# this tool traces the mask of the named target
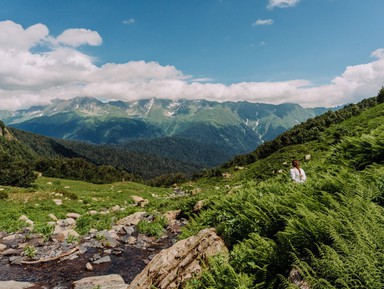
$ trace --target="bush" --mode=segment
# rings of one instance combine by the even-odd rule
[[[64,198],[65,197],[71,200],[77,200],[78,198],[77,194],[73,192],[66,190],[62,190],[60,189],[55,191],[57,192],[55,193],[62,194]]]
[[[7,192],[1,191],[0,192],[0,199],[7,199],[9,196]]]
[[[164,218],[163,218],[158,217],[155,221],[151,222],[147,220],[141,220],[137,225],[137,231],[140,233],[145,234],[149,236],[153,236],[158,237],[162,236],[164,232],[164,228],[166,223]]]

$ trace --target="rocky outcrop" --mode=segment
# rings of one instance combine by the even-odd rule
[[[211,228],[202,230],[195,236],[179,241],[171,247],[162,251],[154,257],[146,267],[130,284],[127,289],[144,289],[157,288],[162,289],[177,288],[186,281],[190,279],[201,272],[201,264],[206,261],[208,257],[215,255],[222,252],[228,252],[222,239],[216,234],[215,230]]]

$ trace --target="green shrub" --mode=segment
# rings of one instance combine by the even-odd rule
[[[76,227],[76,231],[81,235],[87,234],[88,233],[90,229],[95,229],[99,231],[103,230],[107,230],[111,228],[112,224],[112,217],[107,215],[98,214],[94,215],[84,214],[77,221]]]
[[[156,220],[155,220],[151,222],[147,220],[141,220],[137,225],[137,231],[140,233],[145,234],[149,236],[153,236],[158,237],[162,236],[164,234],[165,220],[165,219],[161,217],[157,217]]]
[[[56,190],[56,194],[57,193],[64,195],[62,196],[71,200],[77,200],[78,198],[77,194],[73,192],[66,190],[58,189],[60,190]]]
[[[231,288],[234,289],[248,289],[254,288],[252,285],[253,281],[251,277],[246,274],[242,273],[236,273],[235,269],[229,264],[228,256],[224,255],[218,255],[208,260],[208,267],[204,269],[200,278],[196,278],[189,281],[188,282],[185,288],[188,289],[206,289],[204,288],[227,289]]]
[[[0,199],[7,199],[9,197],[8,193],[4,191],[0,191]]]

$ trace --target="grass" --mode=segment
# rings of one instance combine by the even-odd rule
[[[33,189],[27,188],[3,187],[4,191],[8,196],[8,198],[0,199],[0,214],[3,216],[0,220],[0,230],[10,232],[14,232],[26,226],[25,223],[17,219],[24,214],[35,223],[36,231],[47,232],[46,223],[52,220],[48,216],[51,212],[58,218],[66,218],[66,213],[77,213],[83,215],[78,222],[78,228],[83,234],[92,227],[102,229],[110,227],[114,220],[127,215],[137,210],[144,210],[133,206],[133,201],[129,196],[137,195],[150,200],[150,205],[144,209],[152,210],[156,207],[157,199],[164,198],[172,193],[172,189],[154,188],[135,183],[118,183],[103,185],[90,184],[84,182],[42,177],[36,180]],[[103,211],[109,211],[109,214],[91,216],[87,214],[90,210]],[[112,212],[111,208],[118,205],[125,210]],[[53,199],[62,199],[62,205],[56,205]],[[164,205],[163,210],[168,209]]]

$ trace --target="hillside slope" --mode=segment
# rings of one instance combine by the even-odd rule
[[[215,227],[230,249],[230,254],[213,258],[202,276],[189,283],[188,288],[383,288],[384,284],[384,198],[384,104],[375,105],[377,99],[373,98],[356,105],[360,110],[346,116],[347,110],[335,122],[317,126],[316,134],[308,133],[303,140],[303,130],[296,128],[287,132],[287,136],[253,153],[254,161],[243,163],[245,167],[227,166],[225,177],[218,174],[200,180],[193,185],[205,191],[205,207],[184,232],[185,237],[207,227]],[[308,178],[304,184],[293,184],[288,175],[291,159],[300,159]],[[263,154],[268,149],[271,153]]]
[[[98,166],[111,166],[115,168],[121,169],[139,178],[146,179],[150,179],[162,175],[180,173],[190,175],[200,171],[202,167],[184,158],[184,162],[178,159],[161,157],[147,152],[134,151],[127,148],[116,146],[105,146],[88,144],[88,143],[55,139],[32,133],[19,130],[11,127],[10,130],[17,140],[30,151],[34,153],[34,160],[41,159],[80,159]],[[56,175],[48,175],[52,177],[59,177]],[[196,161],[200,163],[200,159]]]

